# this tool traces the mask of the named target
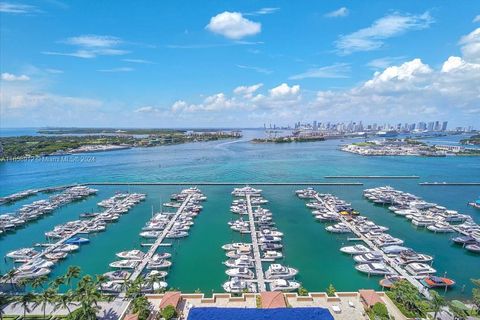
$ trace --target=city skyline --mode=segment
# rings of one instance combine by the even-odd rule
[[[84,126],[88,127],[260,127],[265,123],[287,124],[316,118],[339,122],[345,119],[362,119],[367,122],[411,122],[413,117],[447,119],[452,128],[475,125],[472,120],[479,116],[480,50],[480,13],[473,2],[445,2],[425,1],[421,3],[375,2],[366,9],[363,4],[350,2],[306,3],[275,2],[247,3],[240,2],[199,4],[183,2],[174,4],[151,2],[144,6],[126,3],[116,4],[67,3],[46,1],[1,1],[0,8],[2,19],[0,127]],[[112,20],[102,19],[107,14]]]

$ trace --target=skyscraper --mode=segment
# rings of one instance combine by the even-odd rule
[[[442,131],[447,131],[448,121],[444,121],[442,125]]]

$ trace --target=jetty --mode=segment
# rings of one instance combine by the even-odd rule
[[[37,189],[32,189],[26,190],[9,195],[4,197],[0,197],[0,204],[6,204],[13,203],[20,200],[24,199],[37,194],[40,193],[50,193],[60,191],[76,186],[77,185],[65,185],[61,186],[49,187]]]
[[[328,179],[419,179],[420,177],[421,176],[413,175],[346,175],[342,176],[338,175],[333,175],[331,176],[326,176],[323,178]]]
[[[254,217],[251,202],[251,195],[247,194],[246,196],[247,206],[247,210],[249,219],[251,235],[253,249],[253,253],[255,266],[258,290],[260,292],[266,291],[266,287],[265,282],[264,275],[262,267],[262,263],[259,246]]]
[[[243,186],[247,185],[254,186],[305,186],[309,185],[320,186],[360,186],[364,184],[361,182],[311,182],[307,181],[303,182],[238,182],[216,182],[201,181],[197,182],[90,182],[84,183],[81,185],[100,186],[104,185],[108,185],[141,186],[166,186],[170,185],[175,186],[189,186],[193,185],[198,186]]]
[[[408,281],[417,288],[418,291],[428,299],[431,299],[428,289],[420,282],[409,274],[402,268],[376,245],[371,241],[364,236],[361,232],[342,215],[339,215],[341,222],[348,226],[349,229],[355,234],[357,238],[361,239],[372,251],[381,252],[383,258],[389,270],[394,274],[401,276]],[[332,206],[327,203],[316,193],[315,198],[316,200],[324,205],[326,209],[333,213],[338,213]]]
[[[480,186],[480,182],[422,182],[418,184],[420,185],[423,186]]]

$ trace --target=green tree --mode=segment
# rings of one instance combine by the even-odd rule
[[[330,284],[326,291],[327,295],[330,296],[335,296],[336,290],[334,286],[332,285],[334,284]]]
[[[77,266],[70,266],[67,271],[66,275],[65,276],[65,280],[68,286],[69,284],[70,288],[71,290],[71,283],[73,279],[78,279],[80,276],[81,269]]]
[[[44,276],[37,277],[31,280],[30,284],[32,287],[34,289],[41,288],[39,287],[43,288],[45,283],[48,279],[48,278],[46,275]]]
[[[15,288],[14,280],[16,275],[16,271],[13,269],[8,272],[2,277],[5,281],[10,283],[11,288],[12,292]]]
[[[24,294],[16,297],[14,301],[14,305],[20,305],[23,309],[23,318],[25,318],[27,312],[31,312],[31,307],[35,308],[36,304],[36,296],[32,293],[28,292]]]
[[[132,306],[132,311],[133,313],[138,315],[139,319],[140,320],[145,320],[149,317],[150,313],[151,304],[145,296],[141,295],[133,300],[132,302],[133,308]]]
[[[4,309],[12,300],[12,298],[6,294],[0,293],[0,319],[3,319]]]
[[[471,279],[471,281],[475,286],[472,290],[472,301],[475,306],[478,313],[480,313],[480,279]]]
[[[382,302],[378,302],[374,304],[371,310],[371,314],[372,316],[371,318],[378,320],[386,320],[390,319],[387,308],[386,308],[385,304],[381,303]]]
[[[301,286],[298,290],[298,295],[303,296],[308,296],[309,293],[307,289],[302,286],[302,288]]]
[[[54,279],[54,280],[49,283],[50,287],[57,289],[62,285],[65,284],[66,280],[64,276],[61,276]]]
[[[177,313],[175,308],[171,305],[169,305],[167,306],[161,310],[161,315],[165,320],[169,320],[176,316]]]
[[[96,320],[96,313],[99,309],[98,302],[104,297],[98,288],[98,282],[93,280],[90,276],[84,276],[78,283],[75,291],[74,292],[74,299],[79,301],[80,307],[76,311],[72,313],[71,320]]]
[[[446,305],[446,301],[444,297],[439,294],[435,291],[434,290],[430,290],[430,294],[431,298],[430,302],[432,311],[434,311],[434,319],[438,318],[437,317],[438,312],[440,311],[442,307]]]
[[[54,303],[56,296],[56,292],[53,288],[48,288],[41,293],[36,296],[36,302],[41,306],[43,313],[43,318],[46,319],[46,308],[48,304],[53,303]]]
[[[54,308],[56,309],[54,310],[65,309],[69,312],[67,313],[70,314],[71,312],[70,307],[70,303],[73,301],[74,295],[72,291],[68,291],[67,293],[57,295],[57,296],[54,302],[55,304]]]

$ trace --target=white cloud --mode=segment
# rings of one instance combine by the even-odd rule
[[[338,9],[333,11],[326,14],[325,13],[325,17],[332,18],[343,17],[348,16],[349,12],[349,11],[346,7],[342,7]]]
[[[297,80],[309,78],[347,78],[349,77],[348,73],[350,72],[350,65],[346,63],[338,63],[333,65],[310,69],[305,72],[288,77],[291,80]]]
[[[478,28],[473,31],[467,35],[463,36],[460,40],[459,44],[461,45],[461,50],[463,55],[465,59],[469,61],[480,62],[480,28]]]
[[[402,56],[397,56],[399,57],[385,57],[374,59],[368,62],[367,66],[373,69],[384,69],[397,63],[403,61],[401,60],[405,60],[406,57]]]
[[[159,112],[159,109],[156,108],[152,106],[143,106],[145,107],[141,107],[135,110],[134,111],[134,112],[139,113],[154,113]]]
[[[237,67],[243,69],[252,70],[259,73],[266,74],[271,74],[273,71],[269,69],[265,68],[252,66],[244,65],[237,65]]]
[[[119,68],[104,69],[100,69],[96,71],[110,73],[125,72],[129,72],[134,71],[134,69],[129,67],[117,67]]]
[[[242,95],[246,97],[252,97],[253,93],[254,93],[264,85],[261,83],[259,83],[254,85],[248,86],[239,86],[235,88],[233,92],[238,95]]]
[[[4,2],[0,2],[0,12],[4,13],[17,14],[29,14],[39,12],[39,10],[34,6],[25,4],[17,3]]]
[[[1,75],[1,79],[5,81],[27,81],[31,79],[28,76],[24,75],[16,75],[9,73],[2,73]]]
[[[428,28],[434,21],[428,12],[426,12],[420,15],[403,15],[396,13],[381,18],[375,21],[370,27],[364,28],[347,35],[340,36],[336,43],[336,47],[339,53],[343,55],[350,54],[357,51],[369,51],[381,48],[384,44],[384,40],[403,34],[408,31]]]
[[[140,59],[122,59],[122,61],[127,62],[141,64],[153,64],[153,62],[148,60]]]
[[[480,22],[480,15],[477,15],[473,20],[472,22],[475,23]]]
[[[298,95],[300,91],[300,86],[298,85],[289,86],[288,84],[284,83],[280,84],[280,85],[269,90],[270,96],[273,98],[279,98]]]
[[[69,56],[86,59],[96,58],[98,56],[111,56],[124,55],[130,52],[116,47],[124,42],[118,37],[103,35],[80,35],[82,36],[70,37],[60,42],[79,48],[72,52],[44,51],[41,54],[50,55]]]
[[[53,74],[60,74],[64,73],[64,71],[59,69],[49,68],[45,69],[46,72]]]
[[[279,10],[281,8],[275,7],[265,7],[253,12],[248,13],[244,13],[245,16],[249,16],[264,15],[271,14]]]
[[[237,12],[230,12],[226,11],[211,18],[209,24],[205,27],[209,30],[214,33],[219,34],[230,39],[240,39],[247,36],[251,36],[257,34],[261,32],[261,23],[251,21],[243,17],[241,13]]]

